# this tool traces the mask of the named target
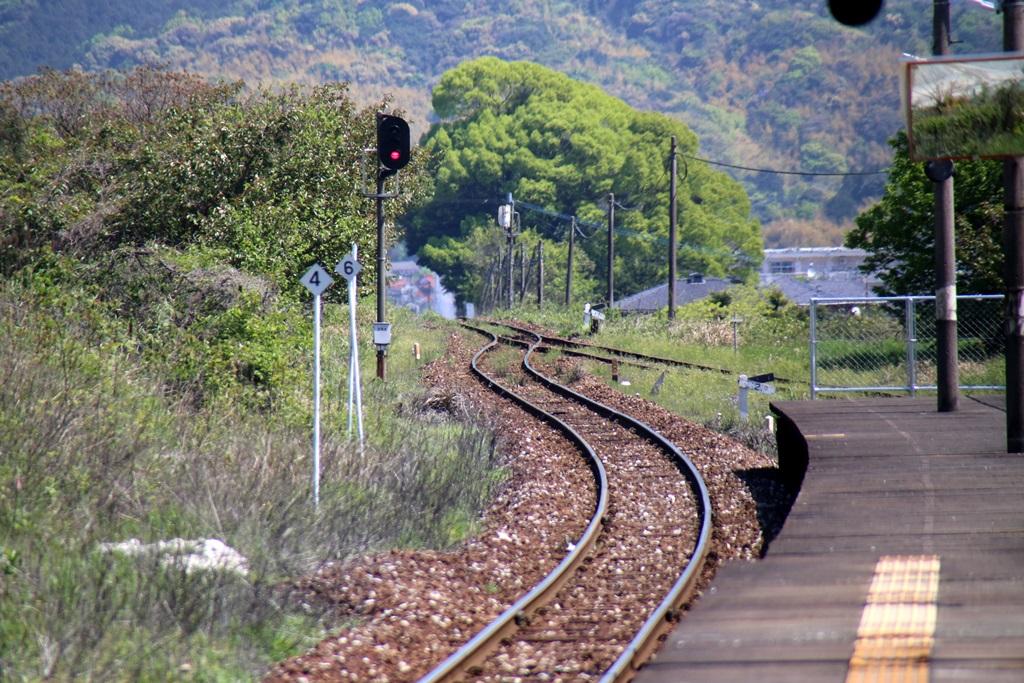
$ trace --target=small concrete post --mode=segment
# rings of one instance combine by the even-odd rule
[[[738,381],[738,405],[740,417],[743,421],[747,421],[749,416],[748,395],[749,389],[747,385],[747,375],[741,374]]]

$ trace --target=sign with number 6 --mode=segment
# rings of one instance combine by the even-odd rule
[[[356,278],[361,271],[362,267],[353,254],[349,253],[335,266],[335,272],[339,274],[351,283],[352,280]]]

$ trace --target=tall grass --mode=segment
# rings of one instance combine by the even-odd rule
[[[310,430],[272,412],[254,412],[225,394],[201,404],[167,391],[167,385],[136,362],[137,350],[98,304],[71,292],[45,297],[30,288],[8,283],[0,291],[0,474],[0,680],[245,680],[255,678],[272,662],[311,644],[335,618],[318,606],[304,605],[289,594],[287,579],[315,569],[321,562],[392,546],[445,546],[467,533],[496,479],[492,434],[480,424],[420,413],[418,400],[398,384],[373,386],[365,397],[373,435],[363,450],[339,433],[344,420],[329,409],[324,426],[320,507],[311,505]],[[174,538],[218,538],[247,557],[249,572],[192,571],[154,556],[131,558],[100,550],[101,544],[135,538],[145,542]],[[431,348],[441,348],[444,330],[436,330]],[[395,408],[400,393],[405,407]]]
[[[541,310],[526,305],[515,312],[516,317],[537,323],[564,335],[575,335],[594,343],[726,370],[726,373],[675,367],[645,369],[623,364],[618,372],[629,385],[612,382],[610,366],[599,362],[581,361],[583,368],[625,393],[636,393],[653,400],[673,412],[734,437],[761,451],[774,452],[774,437],[764,429],[764,418],[769,412],[769,400],[808,398],[808,324],[806,314],[772,294],[741,286],[729,290],[729,297],[718,302],[705,300],[679,307],[676,319],[669,321],[665,310],[652,315],[623,315],[617,310],[610,311],[596,334],[583,325],[582,304],[573,310],[550,305]],[[741,419],[738,406],[738,376],[768,373],[796,381],[776,384],[777,394],[767,395],[749,392],[749,419]]]

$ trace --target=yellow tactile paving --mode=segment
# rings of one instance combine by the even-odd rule
[[[884,556],[878,561],[861,620],[845,683],[927,683],[929,674],[929,658],[934,643],[940,564],[938,555]]]

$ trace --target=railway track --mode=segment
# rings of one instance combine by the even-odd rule
[[[642,367],[665,366],[680,367],[693,370],[736,376],[740,373],[731,369],[712,366],[666,357],[650,355],[613,347],[594,344],[547,334],[511,322],[480,318],[481,322],[506,328],[523,335],[536,335],[542,340],[536,351],[545,351],[555,349],[565,354],[602,362],[628,362]],[[773,381],[782,384],[807,384],[798,380],[775,376]]]
[[[692,592],[707,555],[711,534],[711,505],[708,491],[695,466],[679,449],[643,423],[581,395],[557,383],[535,366],[534,354],[543,341],[541,336],[519,327],[512,337],[502,337],[464,322],[466,326],[491,338],[472,360],[473,372],[492,388],[555,425],[577,443],[589,462],[597,492],[594,514],[582,535],[569,545],[566,557],[549,575],[447,659],[420,680],[426,682],[460,680],[582,680],[627,681],[650,656]],[[521,349],[521,364],[494,362],[497,349],[510,346]]]

